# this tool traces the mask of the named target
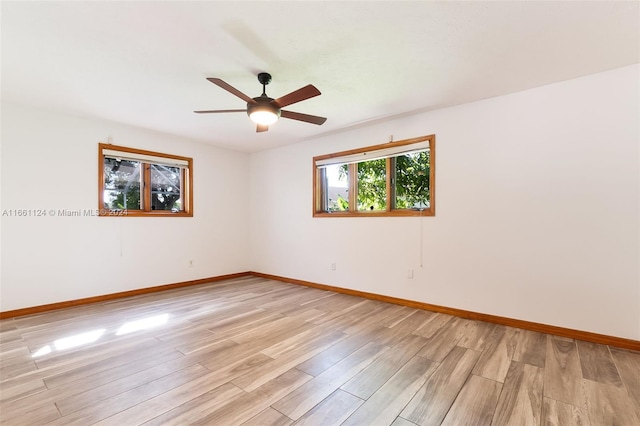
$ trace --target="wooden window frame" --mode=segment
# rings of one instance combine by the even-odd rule
[[[329,154],[313,157],[313,217],[396,217],[419,216],[435,216],[435,134],[376,145]],[[349,183],[348,188],[349,211],[323,211],[322,168],[317,166],[317,161],[324,160],[369,152],[420,143],[425,141],[429,143],[430,158],[429,162],[430,172],[429,180],[430,192],[429,207],[422,209],[394,209],[393,204],[395,196],[392,181],[394,168],[393,163],[393,157],[386,157],[386,210],[362,211],[357,211],[357,163],[348,164]]]
[[[117,217],[193,217],[193,162],[192,158],[127,147],[101,143],[98,143],[98,216]],[[164,158],[186,162],[187,166],[181,168],[181,181],[182,183],[181,194],[183,210],[178,212],[174,212],[166,210],[151,210],[151,164],[155,163],[141,161],[143,165],[143,188],[141,188],[141,197],[143,201],[144,210],[123,210],[105,209],[104,204],[104,186],[105,182],[104,169],[104,150],[112,150],[127,153]]]

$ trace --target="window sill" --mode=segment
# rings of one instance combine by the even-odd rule
[[[142,211],[116,211],[103,210],[97,215],[103,217],[193,217],[193,213],[183,212],[179,212],[173,213],[174,212],[157,211],[159,212],[154,211],[150,212]]]
[[[381,211],[376,211],[348,212],[343,211],[329,212],[314,212],[312,217],[318,217],[322,218],[329,217],[416,217],[435,216],[435,212],[431,209],[418,210],[408,209],[401,209],[403,210]]]

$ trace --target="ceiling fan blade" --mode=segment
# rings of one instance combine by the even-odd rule
[[[255,101],[251,98],[237,89],[222,80],[218,78],[207,78],[207,80],[227,91],[233,94],[248,103],[255,103]]]
[[[323,117],[305,114],[296,112],[281,110],[281,117],[287,118],[319,125],[322,125],[328,118]]]
[[[194,113],[200,113],[198,114],[207,113],[221,113],[240,112],[246,112],[246,109],[231,109],[229,110],[204,110],[194,111]]]
[[[319,95],[322,93],[314,86],[310,84],[309,85],[283,96],[279,98],[274,101],[280,108],[314,97]]]
[[[265,132],[269,130],[269,126],[268,125],[264,125],[258,124],[257,123],[256,132]]]

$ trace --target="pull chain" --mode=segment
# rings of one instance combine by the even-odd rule
[[[422,270],[423,266],[423,242],[424,244],[423,225],[424,217],[423,215],[424,209],[421,209],[419,222],[420,220],[420,267]]]

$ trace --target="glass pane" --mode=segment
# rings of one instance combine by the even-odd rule
[[[386,210],[386,159],[383,159],[361,162],[357,164],[358,191],[357,195],[358,211],[367,211]]]
[[[142,210],[141,183],[140,162],[128,160],[120,160],[113,158],[104,158],[104,208],[114,210]]]
[[[328,211],[347,211],[349,206],[348,197],[348,164],[336,164],[328,166],[324,169],[324,188],[326,188],[325,201]]]
[[[182,185],[181,178],[182,173],[180,167],[175,167],[155,164],[151,164],[151,210],[169,210],[174,212],[178,212],[183,210],[181,195],[181,189]]]
[[[400,209],[422,209],[430,207],[430,151],[426,151],[415,153],[411,153],[395,157],[395,208]]]

